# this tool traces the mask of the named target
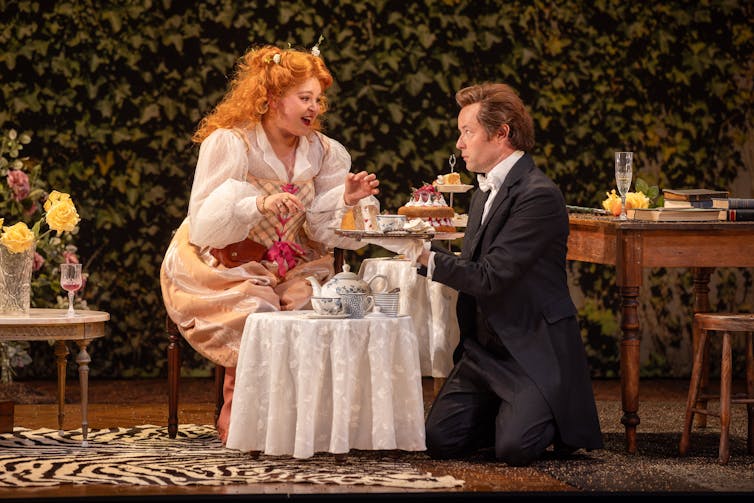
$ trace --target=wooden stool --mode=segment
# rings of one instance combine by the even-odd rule
[[[699,334],[699,339],[695,350],[689,392],[686,406],[684,427],[679,446],[680,455],[684,456],[689,448],[691,431],[695,414],[720,417],[719,464],[728,464],[730,456],[729,443],[730,409],[731,404],[746,404],[748,421],[747,440],[747,452],[754,455],[754,351],[752,341],[752,332],[754,332],[754,314],[712,313],[697,313],[694,317],[694,323]],[[722,334],[722,346],[719,395],[710,395],[702,392],[701,387],[702,374],[705,363],[705,354],[708,350],[710,331]],[[746,340],[745,352],[746,370],[746,392],[743,396],[731,394],[732,380],[732,361],[731,336],[732,332],[745,332]],[[707,408],[708,399],[719,399],[719,411],[712,411]]]

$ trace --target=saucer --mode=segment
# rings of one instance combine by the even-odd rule
[[[349,315],[347,313],[335,314],[336,315],[319,314],[315,312],[311,312],[306,315],[308,318],[317,319],[341,319],[348,318]]]

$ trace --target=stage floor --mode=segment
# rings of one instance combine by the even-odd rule
[[[589,496],[594,494],[566,482],[567,478],[552,476],[553,469],[543,470],[536,466],[519,468],[508,467],[488,458],[480,457],[463,461],[433,461],[428,458],[414,463],[420,470],[437,476],[450,475],[466,482],[461,488],[424,491],[383,487],[341,486],[331,484],[277,483],[210,487],[64,486],[40,489],[0,489],[0,499],[66,500],[142,498],[189,501],[243,498],[257,501],[320,496],[330,498],[357,493],[359,498],[409,498],[413,501],[421,497],[463,499],[490,497],[504,493],[509,497]],[[660,447],[648,445],[656,438],[665,438],[666,445],[660,449],[672,458],[677,447],[688,384],[686,380],[642,380],[640,414],[644,413],[639,430],[639,455],[631,456],[620,453],[623,428],[620,424],[620,385],[618,380],[594,380],[593,385],[603,431],[625,466],[607,466],[600,468],[618,473],[632,473],[634,463],[641,464],[646,457],[657,458]],[[165,379],[133,380],[104,380],[91,377],[89,387],[89,428],[94,429],[152,424],[167,425],[167,384]],[[15,390],[18,402],[15,406],[14,425],[31,429],[57,427],[57,410],[54,381],[15,382],[5,393]],[[183,424],[212,424],[214,412],[213,380],[185,377],[181,382],[179,420]],[[64,429],[80,429],[79,389],[76,379],[69,379],[67,386]],[[426,409],[431,405],[435,384],[431,378],[423,378]],[[752,466],[754,458],[746,453],[733,451],[733,458]],[[716,452],[706,454],[698,462],[715,468]],[[567,471],[569,464],[585,462],[577,459],[556,461]],[[710,417],[709,433],[713,435],[718,431],[718,421]],[[729,477],[739,477],[734,470]],[[700,470],[695,477],[704,477]],[[619,485],[615,491],[624,492]]]

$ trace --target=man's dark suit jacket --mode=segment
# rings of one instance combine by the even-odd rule
[[[476,190],[472,197],[467,230],[460,258],[450,254],[444,247],[433,244],[435,266],[432,279],[458,290],[457,313],[461,339],[453,360],[458,361],[463,350],[464,338],[475,338],[477,310],[510,353],[538,386],[551,408],[561,440],[570,446],[597,449],[603,446],[586,357],[574,306],[567,286],[566,259],[569,224],[564,198],[558,187],[535,165],[531,156],[526,153],[512,168],[495,197],[486,220],[477,231],[473,222],[478,222],[483,208],[481,190]]]

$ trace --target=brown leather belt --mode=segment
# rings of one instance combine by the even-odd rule
[[[263,245],[248,238],[238,242],[230,244],[223,248],[210,248],[210,253],[222,264],[228,268],[236,267],[243,264],[253,261],[262,261],[268,249]]]

